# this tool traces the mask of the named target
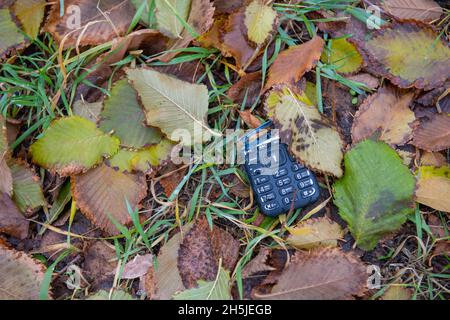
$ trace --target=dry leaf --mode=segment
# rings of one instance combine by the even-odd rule
[[[430,116],[432,117],[428,120],[424,120],[414,129],[413,134],[413,139],[412,144],[421,149],[432,152],[437,151],[444,150],[450,148],[450,115],[445,113],[441,113]]]
[[[215,227],[211,232],[207,220],[202,218],[198,221],[186,235],[183,240],[178,253],[178,267],[184,286],[188,289],[195,287],[199,280],[213,281],[217,274],[219,258],[222,258],[222,266],[229,271],[233,269],[238,257],[239,242],[225,231]]]
[[[442,154],[438,152],[424,152],[421,156],[420,160],[420,164],[423,166],[429,166],[440,167],[445,166],[447,165],[447,161],[446,157]]]
[[[84,118],[92,122],[97,123],[101,111],[103,107],[103,103],[101,102],[96,102],[92,103],[86,102],[82,100],[78,100],[74,102],[72,106],[72,110],[73,114]]]
[[[155,0],[155,16],[157,21],[158,29],[164,34],[172,38],[180,38],[184,27],[180,20],[187,21],[189,15],[191,4],[191,0]]]
[[[154,293],[153,299],[164,300],[171,299],[175,293],[185,289],[177,265],[179,249],[185,235],[192,228],[193,224],[187,224],[181,228],[182,232],[179,232],[172,237],[169,241],[162,246],[158,255],[153,279],[154,283],[149,279],[145,283],[145,288],[147,293]]]
[[[7,160],[10,156],[10,153],[8,144],[6,123],[4,118],[0,114],[0,178],[1,176],[0,183],[0,193],[5,193],[11,196],[13,188],[13,181],[10,169],[7,164]]]
[[[292,84],[300,80],[300,79],[304,74],[312,69],[321,56],[324,43],[323,39],[316,35],[313,39],[300,45],[294,46],[280,53],[277,57],[272,65],[269,69],[267,82],[264,88],[266,90],[277,84]]]
[[[252,114],[250,109],[249,109],[242,111],[238,111],[242,119],[249,128],[255,128],[259,127],[262,123],[257,117]]]
[[[151,254],[140,255],[138,254],[132,260],[127,262],[124,267],[121,277],[123,279],[133,279],[141,277],[147,274],[151,270],[153,263],[153,255]]]
[[[38,300],[40,291],[44,278],[45,269],[42,264],[24,253],[8,248],[0,243],[0,300]]]
[[[255,257],[247,264],[246,264],[242,270],[242,278],[247,278],[256,273],[275,270],[275,268],[267,264],[267,261],[269,257],[271,252],[269,248],[264,247],[262,248],[261,248],[256,257]]]
[[[344,232],[338,224],[326,217],[322,217],[320,218],[309,219],[301,222],[294,227],[288,229],[290,235],[287,240],[289,244],[299,249],[309,249],[326,246],[335,247],[337,246],[337,240],[342,239],[344,235]]]
[[[262,86],[262,75],[261,70],[257,72],[249,73],[246,74],[230,87],[227,93],[228,97],[235,103],[241,105],[245,102],[245,107],[249,107],[253,105],[257,100],[259,96]]]
[[[20,239],[24,239],[28,236],[29,221],[25,219],[14,203],[6,193],[0,193],[0,232],[4,233]]]
[[[413,87],[428,90],[441,86],[447,79],[450,72],[450,49],[448,45],[431,26],[423,23],[409,21],[399,23],[391,23],[374,32],[369,40],[364,42],[356,41],[356,45],[364,52],[363,57],[367,60],[366,63],[371,72],[379,76],[386,77],[393,83],[402,88],[408,88]]]
[[[114,275],[117,267],[117,260],[115,251],[113,247],[100,240],[95,240],[90,243],[86,251],[85,255],[83,272],[92,280],[92,287],[95,289],[109,289],[112,287]]]
[[[439,19],[443,12],[443,9],[439,5],[439,4],[432,0],[384,0],[382,6],[386,11],[389,14],[393,16],[398,19],[412,19],[421,21],[428,22]]]
[[[124,36],[127,31],[135,13],[135,9],[131,1],[121,0],[105,0],[101,1],[83,0],[65,0],[64,4],[66,12],[61,18],[60,13],[60,1],[55,1],[51,9],[44,27],[45,31],[51,33],[54,39],[61,44],[64,39],[64,48],[70,48],[79,45],[81,46],[102,44],[118,37]]]
[[[334,124],[327,118],[320,114],[317,108],[313,106],[305,94],[299,95],[294,94],[291,90],[285,88],[281,94],[273,90],[267,100],[268,111],[273,113],[273,122],[276,129],[279,129],[279,133],[281,141],[289,146],[290,151],[296,158],[307,166],[320,171],[333,174],[335,176],[340,177],[343,173],[341,166],[344,143]]]
[[[417,188],[415,193],[417,202],[423,204],[440,211],[450,212],[450,167],[446,166],[438,168],[427,166],[420,166],[418,174]]]
[[[244,24],[247,29],[247,36],[249,40],[253,42],[257,45],[261,45],[265,43],[268,38],[270,34],[274,29],[277,15],[276,11],[271,6],[266,4],[267,1],[261,0],[254,0],[249,3],[245,10],[245,15]]]
[[[145,177],[138,175],[133,175],[120,172],[113,169],[105,165],[102,165],[85,173],[71,178],[72,186],[72,194],[78,206],[83,214],[97,226],[111,235],[116,235],[120,234],[119,230],[115,227],[107,215],[109,215],[122,225],[128,225],[132,222],[131,217],[127,210],[126,201],[128,201],[132,209],[136,208],[147,193],[147,186],[145,181]]]
[[[160,173],[162,175],[166,174],[170,172],[174,172],[173,173],[159,181],[164,190],[164,192],[168,198],[170,196],[179,184],[182,181],[186,174],[187,168],[180,170],[176,170],[179,169],[177,166],[172,163],[170,163],[161,170]]]
[[[352,299],[356,296],[360,296],[364,292],[367,279],[366,269],[363,263],[350,253],[345,253],[337,249],[325,248],[327,249],[317,249],[308,253],[298,252],[294,255],[290,263],[279,276],[276,284],[269,294],[261,295],[257,293],[255,297],[261,299],[271,299],[278,300],[282,299],[291,300],[323,300]]]
[[[412,102],[414,96],[414,92],[403,92],[392,86],[386,86],[379,89],[378,92],[370,96],[363,102],[355,116],[352,129],[352,142],[356,143],[371,136],[376,132],[380,134],[379,139],[384,141],[392,145],[403,145],[411,139],[412,133],[412,124],[415,120],[415,116],[414,112],[410,110],[409,106]]]
[[[362,83],[367,87],[370,89],[375,90],[379,85],[379,79],[373,76],[368,73],[358,73],[358,74],[345,77],[349,80],[357,82]]]

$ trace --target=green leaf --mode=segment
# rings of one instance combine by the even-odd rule
[[[21,212],[28,216],[35,212],[35,211],[46,203],[40,183],[39,177],[35,175],[33,171],[29,168],[25,162],[17,161],[9,161],[8,164],[11,170],[13,181],[13,193],[12,200],[14,201]]]
[[[339,215],[348,223],[349,228],[359,247],[366,250],[372,250],[383,236],[398,229],[406,220],[408,215],[413,212],[413,197],[415,186],[415,179],[396,152],[383,142],[377,142],[370,140],[365,140],[354,147],[344,156],[345,170],[344,176],[333,185],[334,191],[334,203],[339,209]]]
[[[188,289],[176,294],[173,296],[174,300],[231,300],[230,277],[228,271],[220,267],[217,277],[214,281],[209,281],[199,280],[197,288]]]
[[[18,46],[25,41],[25,37],[12,19],[9,9],[0,9],[0,28],[1,32],[0,39],[0,58],[7,54],[10,49]]]
[[[122,79],[115,83],[111,91],[111,96],[107,98],[104,104],[104,108],[100,115],[101,119],[99,125],[100,129],[107,133],[113,131],[115,136],[119,138],[123,146],[135,148],[139,148],[157,143],[161,141],[161,133],[157,129],[145,126],[145,116],[143,111],[138,102],[136,93],[126,79]]]
[[[191,0],[155,0],[155,5],[156,11],[155,15],[157,20],[158,29],[164,34],[172,38],[180,38],[184,27],[180,19],[187,20],[190,12]],[[178,15],[180,18],[177,17],[177,13]]]
[[[104,156],[108,157],[116,153],[118,150],[120,142],[116,137],[112,137],[104,133],[100,130],[96,128],[95,124],[86,119],[76,116],[72,116],[59,119],[51,123],[50,127],[44,132],[43,136],[30,147],[30,151],[32,155],[33,162],[45,168],[58,173],[62,176],[66,176],[85,172],[89,169],[102,161]]]
[[[203,131],[209,131],[209,133],[215,134],[208,126],[206,120],[208,108],[208,91],[206,85],[193,84],[153,70],[140,68],[142,69],[127,69],[128,78],[140,96],[144,109],[147,124],[159,128],[165,133],[168,138],[174,141],[180,141],[187,146],[193,143],[201,143],[206,136]]]
[[[46,2],[45,0],[16,0],[13,7],[14,14],[15,14],[21,23],[24,31],[31,39],[35,39],[38,35],[40,26],[44,17],[44,14]]]
[[[343,73],[353,73],[358,71],[361,67],[363,63],[363,59],[353,44],[342,38],[340,39],[331,39],[331,45],[329,50],[326,49],[322,52],[321,61],[328,64],[332,64],[336,67],[335,71]]]

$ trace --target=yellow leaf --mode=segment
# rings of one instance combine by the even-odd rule
[[[356,49],[354,45],[349,42],[345,39],[331,39],[331,46],[329,50],[323,50],[321,58],[322,62],[329,64],[332,64],[336,66],[336,71],[343,73],[350,73],[357,72],[361,68],[363,61],[362,57]]]
[[[245,18],[244,22],[247,29],[247,35],[249,39],[258,45],[260,45],[264,43],[273,29],[275,20],[277,15],[275,11],[271,6],[265,4],[263,0],[253,0],[247,7],[245,13]]]
[[[450,168],[447,166],[443,167],[421,166],[418,173],[418,178],[416,194],[417,202],[428,206],[440,211],[450,212]]]
[[[24,31],[30,38],[34,39],[38,36],[40,26],[44,16],[46,1],[44,0],[17,0],[14,5],[13,10],[15,14],[21,23]]]
[[[344,233],[341,227],[336,223],[325,217],[321,217],[323,218],[311,219],[301,222],[295,227],[289,229],[290,235],[287,240],[290,245],[300,249],[309,249],[317,247],[328,246],[337,247],[337,240],[343,237]]]

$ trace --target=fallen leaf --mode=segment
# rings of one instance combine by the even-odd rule
[[[292,84],[300,80],[302,76],[313,68],[321,56],[324,43],[323,39],[316,35],[314,38],[300,45],[293,46],[279,54],[269,69],[267,82],[264,88],[264,91],[278,84]]]
[[[226,186],[229,187],[229,191],[234,195],[241,198],[248,198],[250,197],[250,193],[251,191],[249,186],[247,185],[239,178],[234,174],[232,174],[231,177],[229,184],[229,185]]]
[[[25,33],[32,39],[36,39],[38,35],[42,21],[43,20],[46,2],[45,0],[16,0],[12,8],[14,13],[17,17],[21,24]]]
[[[218,14],[222,14],[226,13],[228,14],[233,12],[240,8],[244,5],[245,1],[246,0],[214,0],[214,5],[216,9],[215,13]]]
[[[206,219],[199,219],[188,233],[185,236],[178,252],[178,268],[185,287],[189,289],[195,287],[198,280],[213,281],[216,277],[219,264],[219,259],[222,259],[222,266],[227,270],[232,271],[237,260],[239,248],[239,242],[225,231],[217,227],[213,228],[212,232]]]
[[[367,56],[367,64],[372,72],[379,76],[386,77],[396,85],[402,88],[408,88],[413,87],[428,90],[441,86],[446,80],[450,71],[450,48],[429,25],[412,21],[400,23],[392,23],[373,33],[371,38],[362,45],[359,41],[357,43]]]
[[[341,163],[343,155],[342,151],[344,146],[342,139],[336,128],[329,119],[320,114],[316,107],[312,106],[306,95],[296,95],[289,89],[285,88],[281,94],[273,90],[267,100],[267,107],[273,114],[273,119],[274,127],[279,130],[281,142],[288,145],[289,149],[296,158],[307,166],[326,173],[330,173],[338,177],[342,176],[342,172]]]
[[[190,61],[187,62],[176,64],[160,66],[155,66],[153,70],[173,76],[180,80],[192,83],[197,83],[205,73],[205,69],[203,64],[199,61]]]
[[[371,136],[376,132],[380,133],[379,139],[384,141],[392,145],[402,145],[408,142],[412,136],[412,124],[415,119],[415,114],[409,107],[413,100],[414,96],[414,92],[403,92],[392,86],[384,86],[365,100],[355,115],[352,130],[352,142],[356,143]]]
[[[235,103],[241,105],[245,102],[245,107],[250,107],[255,104],[260,94],[262,87],[262,74],[259,70],[258,72],[248,73],[246,74],[230,87],[227,93],[228,97]]]
[[[445,166],[437,168],[430,166],[419,166],[416,196],[416,201],[437,210],[441,211],[450,212],[450,200],[449,196],[450,192],[450,170],[449,166]]]
[[[197,35],[201,35],[209,30],[213,23],[214,7],[212,3],[208,0],[191,0],[191,7],[187,23],[193,30]],[[163,62],[169,62],[173,58],[180,53],[180,52],[175,49],[185,48],[194,39],[196,35],[193,35],[190,30],[184,28],[181,35],[178,39],[170,41],[167,47],[167,52],[158,57],[157,59]]]
[[[21,239],[25,239],[28,235],[29,221],[23,216],[14,203],[6,193],[0,193],[0,232],[5,233],[14,237]]]
[[[367,87],[372,90],[375,90],[379,85],[379,79],[373,76],[368,73],[358,73],[358,74],[345,77],[349,80],[357,82],[362,83]]]
[[[105,165],[102,165],[81,175],[71,177],[72,187],[72,195],[81,211],[93,224],[111,235],[118,235],[120,233],[108,216],[112,217],[119,223],[123,225],[128,225],[132,222],[131,217],[127,210],[126,201],[128,201],[132,209],[136,208],[147,193],[147,185],[143,176],[126,174],[115,170]]]
[[[185,289],[177,265],[179,248],[183,240],[183,236],[192,228],[193,224],[187,224],[181,228],[182,232],[177,233],[166,243],[162,247],[157,257],[157,262],[154,273],[154,288],[150,287],[151,283],[145,282],[147,292],[155,292],[155,295],[151,298],[161,300],[167,300],[172,298],[175,293]]]
[[[8,162],[8,164],[11,170],[13,181],[13,192],[12,199],[23,214],[28,217],[32,215],[35,211],[46,204],[39,178],[34,172],[24,161],[16,160],[12,160]]]
[[[357,296],[361,296],[364,292],[367,279],[366,268],[362,262],[350,253],[345,253],[336,248],[325,248],[323,249],[317,249],[310,252],[297,252],[292,258],[290,263],[278,277],[277,282],[269,294],[262,295],[257,293],[254,296],[259,299],[288,300],[332,300],[353,299]]]
[[[412,294],[411,290],[403,286],[401,286],[393,284],[394,285],[389,285],[389,287],[385,292],[381,298],[383,300],[411,300]]]
[[[414,129],[413,133],[413,137],[412,144],[421,149],[432,152],[437,151],[444,150],[450,148],[450,114],[441,113],[432,115],[429,120],[422,120],[418,126]]]
[[[133,279],[138,278],[145,275],[152,268],[153,262],[153,255],[151,254],[140,255],[138,254],[131,260],[125,264],[121,277],[123,279]]]
[[[423,152],[420,159],[420,165],[425,166],[432,166],[437,167],[446,166],[447,164],[447,160],[445,156],[438,152]]]
[[[239,111],[238,110],[239,114],[244,122],[250,128],[255,128],[259,127],[262,123],[257,117],[252,114],[250,109],[248,109],[243,111]]]
[[[168,161],[171,155],[171,152],[175,144],[171,141],[167,139],[163,138],[159,144],[145,148],[137,152],[135,156],[131,158],[130,162],[133,170],[142,172],[149,175],[162,166]]]
[[[117,266],[117,260],[115,251],[113,247],[106,244],[106,242],[100,240],[97,240],[90,242],[84,255],[83,273],[86,274],[91,281],[91,285],[94,289],[107,289],[112,288],[114,276]]]
[[[84,0],[64,0],[65,13],[61,18],[60,13],[60,1],[54,2],[48,15],[44,30],[50,33],[57,42],[61,44],[64,40],[63,46],[65,49],[77,46],[98,45],[125,35],[129,27],[135,13],[135,9],[131,1],[119,0],[98,1]]]
[[[2,8],[2,5],[0,5],[0,30],[2,30],[2,33],[0,37],[0,60],[10,53],[9,52],[22,46],[25,42],[25,38],[20,29],[17,25],[15,21],[12,17],[9,8]]]
[[[342,239],[344,235],[344,232],[338,224],[326,217],[308,219],[299,223],[293,228],[288,229],[290,235],[287,239],[287,242],[291,245],[299,249],[309,249],[326,246],[335,247],[337,246],[337,240]]]
[[[100,130],[96,128],[95,124],[85,119],[77,116],[63,118],[53,121],[48,129],[44,132],[43,136],[30,147],[30,152],[32,156],[33,162],[51,171],[54,171],[63,176],[85,172],[89,169],[103,160],[103,156],[110,156],[116,153],[119,147],[119,140],[104,133]]]
[[[159,172],[162,175],[168,174],[168,173],[172,172],[169,176],[160,179],[160,183],[164,190],[165,196],[169,197],[178,186],[185,176],[186,174],[187,168],[181,169],[172,163],[169,163],[164,169]]]
[[[251,62],[251,59],[259,52],[254,52],[258,49],[253,48],[247,40],[246,35],[243,31],[243,28],[245,16],[245,8],[241,8],[240,10],[229,15],[224,26],[224,30],[220,36],[221,44],[219,48],[226,57],[232,56],[235,59],[236,67],[241,70]]]
[[[173,296],[174,300],[232,300],[231,293],[231,286],[229,272],[221,267],[218,272],[217,277],[212,281],[198,280],[198,286],[194,288],[188,289],[176,294]]]
[[[325,50],[322,52],[321,59],[323,63],[335,65],[336,71],[342,73],[354,73],[360,70],[363,64],[363,60],[361,56],[353,44],[352,44],[343,38],[338,39],[330,39],[331,44],[329,48],[325,46]]]
[[[10,169],[7,164],[7,160],[10,156],[10,154],[7,137],[7,130],[5,120],[0,114],[0,177],[1,175],[0,184],[0,193],[5,193],[11,196],[13,188],[13,182],[11,173]]]
[[[103,107],[103,103],[101,102],[94,102],[92,103],[86,102],[82,100],[78,100],[73,103],[72,107],[72,111],[74,115],[82,117],[96,124],[99,119],[100,113]]]
[[[208,91],[205,85],[192,84],[172,77],[150,69],[127,69],[128,78],[139,95],[143,105],[147,124],[151,126],[158,127],[170,139],[177,142],[180,141],[185,145],[190,145],[193,143],[201,143],[205,137],[202,131],[212,132],[206,121],[208,106]],[[191,136],[186,136],[188,132]]]
[[[184,27],[180,20],[187,21],[191,5],[191,0],[155,0],[155,16],[157,21],[158,29],[164,34],[172,38],[180,38]]]
[[[99,128],[106,133],[113,132],[120,140],[122,146],[133,148],[140,148],[159,143],[162,137],[161,133],[155,128],[149,127],[144,125],[145,119],[144,113],[137,99],[137,94],[125,78],[116,82],[113,86],[109,97],[104,102],[104,108],[100,114]]]
[[[0,300],[38,300],[42,283],[43,285],[45,269],[43,265],[29,256],[22,252],[17,251],[13,249],[9,249],[5,246],[0,244]]]
[[[370,140],[366,140],[359,143],[346,153],[344,158],[345,168],[345,175],[333,184],[334,194],[334,203],[339,209],[339,214],[346,222],[358,246],[365,250],[372,250],[383,236],[397,230],[407,219],[408,215],[413,212],[413,197],[415,186],[415,179],[395,151],[383,142],[377,142]]]
[[[271,33],[274,29],[277,16],[276,12],[271,5],[267,5],[264,0],[254,0],[249,3],[245,9],[245,15],[244,24],[247,29],[247,36],[249,40],[253,42],[257,45],[261,45],[265,43]]]
[[[247,278],[254,274],[261,272],[271,271],[275,270],[275,268],[267,264],[267,260],[268,260],[271,252],[268,248],[264,247],[262,248],[261,248],[256,257],[255,257],[247,264],[246,264],[242,270],[242,278]]]
[[[391,15],[400,20],[407,19],[420,20],[418,21],[430,22],[434,20],[439,19],[443,12],[443,9],[439,5],[439,4],[432,0],[384,0],[382,7],[386,10],[387,13]]]

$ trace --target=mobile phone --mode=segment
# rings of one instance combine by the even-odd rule
[[[269,216],[276,216],[289,211],[304,207],[311,203],[316,202],[320,195],[320,190],[315,175],[308,168],[296,161],[290,153],[286,144],[280,143],[279,136],[275,134],[270,129],[273,123],[269,121],[256,128],[243,136],[242,150],[245,163],[244,168],[247,174],[256,200],[262,213]]]

